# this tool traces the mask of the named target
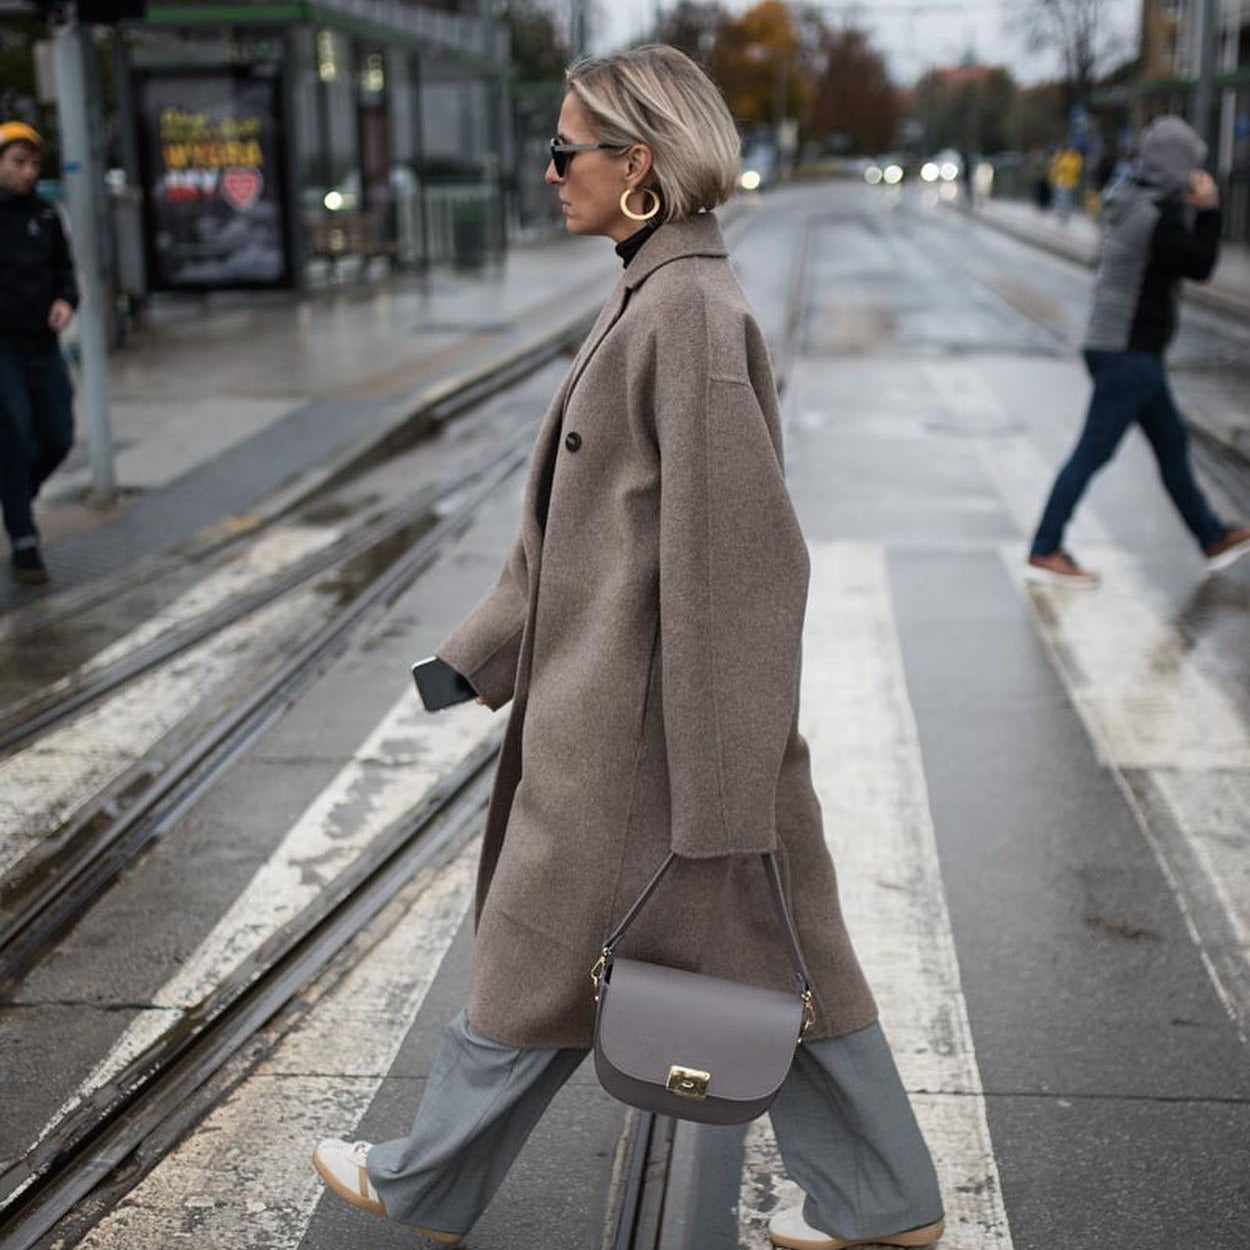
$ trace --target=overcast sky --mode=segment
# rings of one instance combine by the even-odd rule
[[[929,67],[957,63],[970,47],[983,63],[1008,65],[1022,82],[1035,82],[1056,76],[1059,62],[1050,56],[1029,51],[1021,37],[1013,33],[1008,24],[1005,0],[930,0],[871,0],[862,4],[827,3],[822,6],[832,22],[853,14],[873,33],[876,44],[886,53],[896,82],[912,82]],[[657,10],[665,5],[652,0],[594,0],[593,44],[596,51],[606,51],[644,35],[652,29]],[[1135,53],[1141,0],[1106,0],[1109,23],[1124,57]],[[750,7],[754,0],[724,0],[730,11],[741,12]]]

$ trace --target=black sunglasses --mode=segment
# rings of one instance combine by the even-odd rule
[[[557,176],[562,178],[574,154],[584,151],[603,150],[624,151],[630,146],[604,143],[568,143],[557,136],[552,138],[549,143],[550,158],[554,166]]]

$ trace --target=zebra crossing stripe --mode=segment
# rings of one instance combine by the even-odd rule
[[[1245,814],[1250,808],[1250,723],[1232,695],[1194,659],[1194,647],[1153,605],[1153,596],[1130,554],[1109,546],[1096,553],[1104,581],[1096,595],[1075,596],[1034,586],[1028,596],[1038,630],[1103,763],[1110,767],[1175,898],[1216,994],[1244,1040],[1250,1033],[1250,838]],[[1023,595],[1018,551],[1004,550],[1001,554]],[[1165,818],[1148,809],[1143,792],[1157,799]]]
[[[133,682],[45,736],[30,747],[0,762],[0,876],[7,873],[35,848],[44,847],[50,835],[101,790],[118,779],[187,716],[188,710],[207,700],[242,673],[260,671],[308,629],[300,623],[317,620],[317,597],[311,590],[289,596],[254,613]]]
[[[327,882],[346,868],[382,830],[419,804],[423,796],[493,730],[492,716],[471,704],[429,717],[413,693],[405,691],[335,777],[315,798],[192,955],[131,1022],[98,1065],[40,1131],[37,1142],[89,1095],[114,1078],[129,1062],[160,1037],[186,1011],[204,999],[228,973],[313,900]]]
[[[474,889],[479,843],[475,838],[449,865],[425,870],[372,928],[375,933],[388,924],[392,927],[253,1074],[78,1244],[85,1250],[165,1250],[191,1238],[201,1246],[263,1246],[268,1250],[295,1250],[305,1235],[324,1187],[310,1164],[311,1149],[324,1137],[351,1137],[391,1066],[466,915]]]
[[[884,548],[871,544],[819,543],[811,546],[812,580],[804,642],[803,721],[847,924],[879,1004],[882,1022],[937,1166],[946,1205],[945,1250],[1010,1250],[1012,1242],[986,1117],[984,1099],[944,894],[916,724],[910,706],[893,612]],[[801,1200],[799,1189],[782,1178],[782,1164],[767,1120],[759,1120],[749,1129],[739,1205],[740,1244],[744,1249],[762,1244],[770,1211]]]

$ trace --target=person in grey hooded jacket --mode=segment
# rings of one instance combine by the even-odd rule
[[[1250,552],[1250,528],[1227,524],[1215,514],[1193,475],[1183,418],[1177,408],[1166,374],[1164,353],[1176,329],[1179,281],[1208,279],[1217,263],[1221,223],[1218,188],[1202,167],[1207,146],[1189,125],[1176,116],[1156,118],[1144,135],[1136,167],[1107,191],[1103,204],[1104,235],[1083,355],[1095,386],[1080,439],[1056,479],[1033,542],[1026,574],[1033,581],[1078,587],[1097,586],[1097,575],[1081,567],[1063,547],[1063,531],[1092,477],[1110,461],[1127,430],[1138,422],[1152,446],[1165,488],[1205,556],[1208,570],[1219,571]]]

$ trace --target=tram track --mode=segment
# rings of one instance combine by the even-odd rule
[[[484,812],[501,733],[478,746],[426,799],[416,811],[383,834],[311,904],[248,957],[201,1002],[134,1059],[105,1086],[89,1095],[19,1162],[0,1174],[0,1246],[5,1250],[29,1250],[147,1140],[162,1130],[176,1139],[178,1127],[188,1127],[208,1109],[193,1098],[253,1036],[321,973],[335,956],[386,906],[420,869],[433,864],[469,837]],[[142,1173],[126,1177],[126,1189],[138,1181]]]
[[[475,485],[458,482],[441,495],[444,500],[458,494],[462,501],[245,697],[212,720],[193,741],[131,797],[124,811],[110,819],[102,806],[103,819],[86,825],[78,837],[8,891],[0,909],[0,994],[25,977],[57,935],[98,898],[140,852],[167,831],[199,796],[216,783],[250,745],[271,726],[346,646],[353,631],[379,607],[384,607],[429,565],[448,541],[467,524],[481,504],[524,463],[530,439],[528,430],[469,480]]]

